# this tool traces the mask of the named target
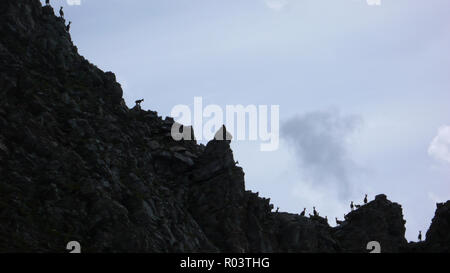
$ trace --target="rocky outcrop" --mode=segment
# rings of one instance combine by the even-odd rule
[[[450,232],[449,234],[450,226],[450,200],[445,203],[437,203],[437,209],[428,232],[426,234],[426,240],[422,242],[416,243],[412,242],[402,251],[409,252],[419,252],[440,253],[444,252],[446,253],[450,253]]]
[[[438,203],[436,212],[431,224],[430,228],[426,234],[426,245],[427,251],[432,252],[450,252],[450,200],[445,203]]]
[[[400,205],[389,201],[385,195],[377,195],[375,200],[365,205],[358,209],[347,214],[345,221],[338,227],[334,229],[334,236],[341,244],[342,250],[350,252],[364,252],[368,242],[375,241],[379,242],[382,247],[382,252],[397,252],[407,244],[405,237],[405,220],[403,220],[402,209]]]
[[[81,241],[84,251],[98,252],[111,251],[130,252],[208,251],[214,248],[197,223],[185,208],[184,198],[187,194],[188,180],[183,174],[190,167],[187,163],[203,150],[194,143],[176,142],[170,139],[171,119],[163,120],[154,111],[129,110],[123,101],[121,88],[112,72],[105,73],[80,56],[64,28],[64,20],[55,16],[51,7],[42,7],[38,0],[6,1],[0,2],[0,73],[0,136],[1,142],[0,163],[0,251],[27,252],[63,252],[68,239]]]
[[[397,252],[406,249],[404,235],[404,222],[400,206],[387,200],[386,196],[378,196],[374,201],[351,213],[341,226],[332,229],[325,218],[274,212],[269,199],[263,198],[245,189],[245,173],[236,165],[225,128],[218,133],[226,140],[213,140],[206,145],[198,145],[195,140],[174,141],[171,136],[172,118],[162,119],[155,111],[144,111],[137,107],[129,110],[122,98],[123,91],[112,72],[103,72],[80,55],[65,28],[65,20],[55,16],[52,7],[42,7],[38,0],[1,0],[0,6],[0,252],[65,252],[66,243],[73,240],[80,241],[84,252],[366,252],[365,247],[369,240],[380,240],[384,251]],[[448,203],[439,207],[428,236],[431,249],[448,251]]]

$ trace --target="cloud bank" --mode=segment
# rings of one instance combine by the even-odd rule
[[[353,133],[362,125],[362,118],[353,115],[347,116],[343,116],[336,110],[330,110],[328,111],[317,111],[294,117],[286,121],[282,126],[281,131],[281,135],[291,146],[293,151],[298,160],[298,165],[302,174],[315,185],[320,186],[335,186],[341,198],[348,198],[350,191],[351,176],[358,168],[351,158],[349,151],[349,140]]]
[[[438,160],[450,163],[450,126],[443,126],[439,128],[437,136],[433,139],[428,149],[428,154],[432,157]]]

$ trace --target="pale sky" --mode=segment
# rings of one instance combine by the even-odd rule
[[[363,0],[128,0],[82,0],[80,6],[68,6],[65,1],[52,0],[54,8],[64,5],[67,19],[72,21],[72,37],[81,54],[105,71],[113,71],[122,85],[127,103],[132,108],[135,99],[144,98],[143,108],[158,111],[161,116],[167,116],[176,104],[193,105],[194,96],[203,96],[204,104],[233,105],[280,105],[281,146],[276,152],[260,152],[258,142],[233,142],[234,155],[245,171],[247,188],[270,199],[282,211],[298,213],[305,207],[311,212],[313,205],[331,220],[348,212],[350,200],[360,204],[366,192],[372,200],[376,194],[385,193],[389,199],[402,205],[407,225],[407,240],[416,240],[419,229],[426,233],[434,213],[435,203],[450,200],[450,54],[450,0],[381,0],[381,6],[370,6]]]

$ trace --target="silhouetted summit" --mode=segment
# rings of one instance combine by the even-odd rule
[[[0,252],[65,252],[68,241],[80,241],[84,252],[367,252],[366,246],[369,241],[379,241],[384,252],[412,251],[448,251],[449,203],[439,205],[426,241],[421,244],[407,244],[404,237],[405,229],[401,206],[391,202],[383,194],[349,214],[339,227],[333,228],[319,215],[310,218],[296,214],[274,212],[269,200],[245,189],[244,172],[236,163],[229,141],[213,140],[206,145],[199,145],[194,141],[174,141],[171,136],[172,118],[162,119],[155,111],[144,111],[137,107],[130,109],[124,104],[122,88],[112,72],[104,72],[79,55],[66,28],[65,18],[55,16],[55,12],[51,6],[42,7],[39,0],[1,0],[0,5],[0,247]],[[226,128],[217,135],[226,135]]]

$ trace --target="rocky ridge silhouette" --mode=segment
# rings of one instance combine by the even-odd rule
[[[369,241],[379,241],[383,252],[434,252],[449,251],[450,202],[439,204],[425,242],[407,244],[401,206],[388,200],[385,195],[378,195],[373,201],[350,213],[339,227],[332,227],[320,216],[308,217],[282,212],[274,212],[269,200],[245,189],[244,172],[235,162],[229,141],[212,140],[205,146],[192,141],[174,141],[171,137],[171,130],[174,120],[170,118],[161,119],[155,111],[144,111],[137,107],[129,110],[122,97],[123,91],[112,72],[104,72],[79,55],[66,28],[64,19],[55,16],[51,6],[42,6],[39,0],[1,0],[0,8],[0,252],[65,252],[67,242],[75,240],[82,244],[83,252],[368,252],[366,246]]]

